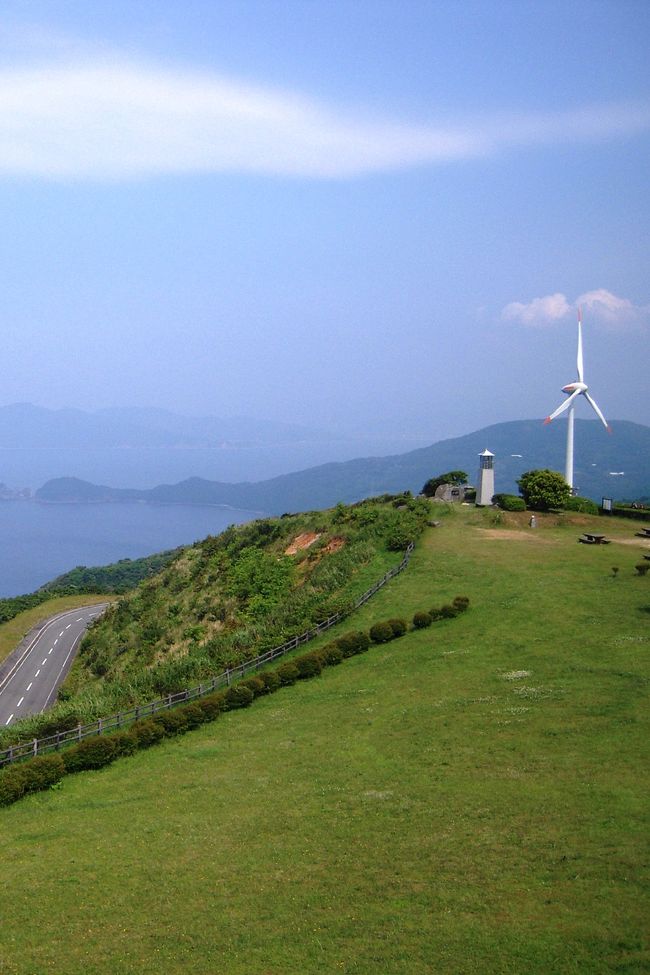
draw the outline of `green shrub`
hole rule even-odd
[[[375,623],[370,629],[369,633],[371,641],[374,643],[380,644],[388,642],[394,638],[393,627],[389,621]]]
[[[320,654],[325,666],[335,666],[341,663],[343,659],[343,654],[340,648],[337,644],[333,643],[327,645],[321,649]]]
[[[109,736],[113,743],[114,749],[114,758],[122,757],[133,754],[137,749],[138,745],[135,738],[130,731],[122,730],[113,733]]]
[[[642,576],[646,575],[650,569],[650,562],[644,561],[636,564],[635,568],[637,575]]]
[[[186,721],[189,729],[195,728],[205,723],[206,719],[205,713],[198,702],[191,702],[181,708],[182,714]]]
[[[249,688],[240,683],[229,688],[225,695],[225,701],[229,710],[232,710],[246,707],[250,705],[254,698],[253,691]]]
[[[592,500],[588,498],[577,496],[572,496],[567,500],[563,506],[564,510],[589,514],[593,515],[597,515],[599,510],[597,504]]]
[[[406,621],[398,618],[388,620],[388,622],[391,627],[393,635],[393,638],[398,638],[406,634],[408,627]]]
[[[444,618],[442,614],[441,607],[434,607],[429,610],[429,615],[431,616],[432,622],[437,622]]]
[[[278,668],[276,672],[281,686],[287,686],[293,684],[298,680],[299,674],[297,667],[292,661],[287,661]]]
[[[318,676],[322,670],[322,663],[317,653],[309,653],[295,659],[294,662],[298,671],[298,678],[303,680]]]
[[[457,609],[453,605],[447,604],[440,607],[439,611],[440,615],[439,619],[448,619],[455,618],[458,613]]]
[[[278,690],[281,685],[280,678],[275,670],[264,671],[260,676],[260,678],[264,684],[265,688],[264,693],[271,694]]]
[[[26,781],[22,765],[13,765],[8,768],[0,772],[0,806],[7,806],[17,801],[25,794],[26,788]]]
[[[467,610],[470,602],[469,597],[463,595],[454,597],[452,604],[454,609],[458,612],[463,612]]]
[[[421,629],[429,627],[433,621],[430,613],[423,611],[419,611],[414,614],[413,619],[413,625],[414,629]]]
[[[254,675],[241,682],[240,686],[248,687],[253,694],[254,699],[255,698],[267,693],[265,684],[261,677],[257,675]]]
[[[370,639],[366,633],[362,631],[354,631],[343,635],[336,640],[335,643],[342,653],[343,657],[349,657],[366,651],[370,645]]]
[[[526,505],[524,499],[516,495],[505,493],[498,493],[493,496],[492,500],[492,504],[496,505],[503,510],[508,511],[522,511],[526,510]]]
[[[197,702],[197,704],[201,709],[206,717],[206,720],[214,720],[225,708],[225,694],[222,692],[216,692],[208,695]]]
[[[68,773],[101,768],[111,763],[116,756],[116,747],[111,735],[93,737],[83,740],[76,745],[64,751],[63,758],[65,769]]]
[[[41,791],[49,788],[60,780],[66,772],[63,760],[60,754],[55,753],[42,756],[37,756],[22,764],[21,771],[24,782],[24,793],[30,793]]]
[[[148,719],[142,719],[136,722],[129,728],[129,733],[133,740],[137,749],[147,748],[161,740],[165,737],[165,730],[162,724],[156,720]]]
[[[189,723],[181,708],[164,711],[156,714],[154,722],[160,725],[164,730],[164,737],[170,737],[183,733],[189,729]]]

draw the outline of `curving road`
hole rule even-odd
[[[42,712],[56,701],[56,691],[69,671],[79,644],[89,624],[106,609],[107,602],[70,610],[52,617],[32,632],[0,667],[0,727],[7,726],[24,717]]]

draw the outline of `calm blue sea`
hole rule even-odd
[[[54,577],[79,565],[93,566],[111,563],[123,558],[137,558],[198,540],[210,534],[217,534],[233,523],[241,523],[259,517],[259,513],[205,506],[153,505],[134,503],[79,505],[49,505],[32,502],[0,501],[0,596],[8,596],[31,592]]]

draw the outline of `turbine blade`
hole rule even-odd
[[[545,419],[544,423],[547,424],[549,423],[563,412],[568,409],[574,399],[580,394],[580,390],[576,390],[551,414]]]
[[[612,431],[604,416],[594,399],[585,391],[584,395],[594,411],[600,419],[607,430],[610,434]]]
[[[580,382],[584,382],[584,365],[583,358],[582,335],[582,318],[581,309],[579,306],[578,311],[578,337],[577,360],[577,366],[578,378]]]

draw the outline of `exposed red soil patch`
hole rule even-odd
[[[313,533],[302,533],[294,539],[294,540],[286,549],[284,555],[295,555],[297,552],[308,548],[316,542],[321,536],[321,534]]]

